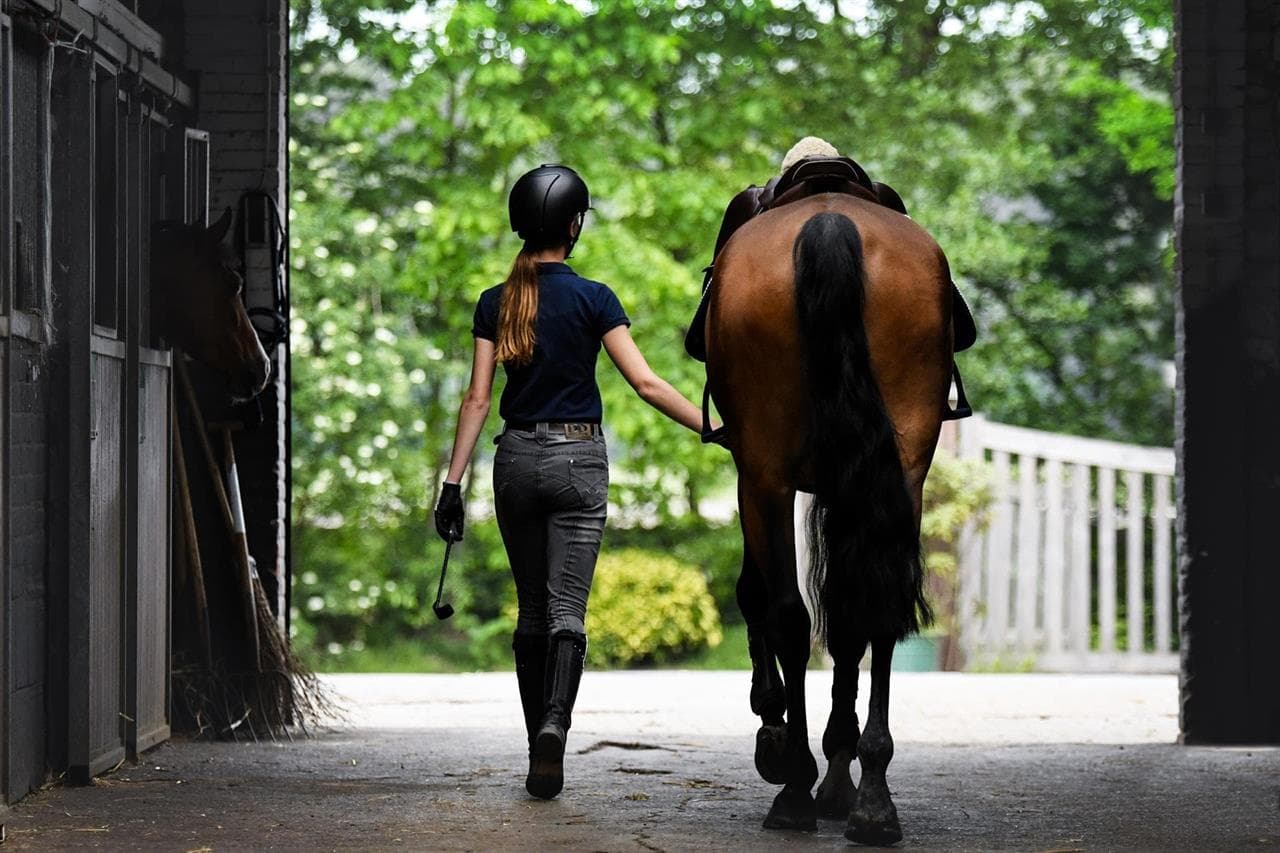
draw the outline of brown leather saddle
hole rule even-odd
[[[881,204],[874,185],[863,168],[850,158],[806,158],[794,164],[780,176],[765,185],[758,200],[759,213],[806,197],[823,193],[840,193],[858,196]]]

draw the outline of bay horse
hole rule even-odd
[[[172,345],[221,375],[233,400],[241,403],[258,395],[269,381],[271,363],[247,312],[242,296],[243,283],[231,251],[224,241],[232,222],[232,211],[228,208],[218,221],[207,227],[171,221],[158,222],[152,227],[151,266],[152,317],[157,331]]]
[[[751,708],[762,719],[755,750],[756,767],[766,781],[783,785],[764,821],[765,828],[815,829],[818,815],[848,820],[845,836],[858,843],[893,844],[903,836],[884,775],[894,749],[887,718],[893,644],[928,623],[919,536],[923,484],[935,450],[949,390],[952,354],[951,277],[938,243],[908,217],[854,194],[821,193],[768,210],[740,227],[716,259],[706,327],[709,390],[726,424],[726,441],[736,463],[744,558],[736,595],[747,624],[752,667]],[[809,793],[819,773],[809,746],[803,685],[813,629],[797,580],[793,512],[796,491],[811,492],[809,585],[818,629],[834,661],[831,713],[821,742],[829,767],[815,798]],[[860,732],[855,707],[859,665],[869,644],[872,651],[871,692],[865,731]],[[856,787],[848,770],[855,755],[862,768]]]

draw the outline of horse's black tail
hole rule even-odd
[[[818,629],[826,640],[832,620],[839,620],[860,637],[907,636],[932,618],[923,595],[923,572],[917,526],[900,459],[894,427],[888,416],[872,367],[863,317],[866,288],[861,237],[852,219],[837,213],[821,213],[806,222],[793,245],[797,308],[812,398],[808,453],[812,463],[815,496],[808,520],[811,561],[809,579]]]

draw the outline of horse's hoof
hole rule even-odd
[[[776,797],[763,823],[765,829],[813,831],[817,829],[817,812],[813,797],[806,791],[799,791],[786,787]]]
[[[853,807],[850,812],[845,835],[847,839],[856,843],[872,846],[889,846],[902,840],[902,833],[896,810],[886,791],[880,796],[870,793],[864,788],[858,790]]]
[[[844,834],[849,841],[859,844],[876,847],[886,847],[891,846],[901,841],[903,836],[900,828],[896,823],[892,826],[880,827],[848,827]]]
[[[824,819],[843,820],[848,816],[853,807],[857,790],[849,774],[849,763],[837,757],[829,762],[827,774],[817,790],[816,804],[819,817]]]
[[[788,783],[786,750],[787,742],[786,728],[782,725],[762,725],[758,731],[754,758],[756,769],[765,782],[782,785]]]

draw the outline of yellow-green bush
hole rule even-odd
[[[586,619],[589,661],[596,665],[623,665],[666,661],[700,648],[717,646],[722,638],[718,612],[703,575],[697,568],[662,554],[636,549],[603,552],[597,566]]]

